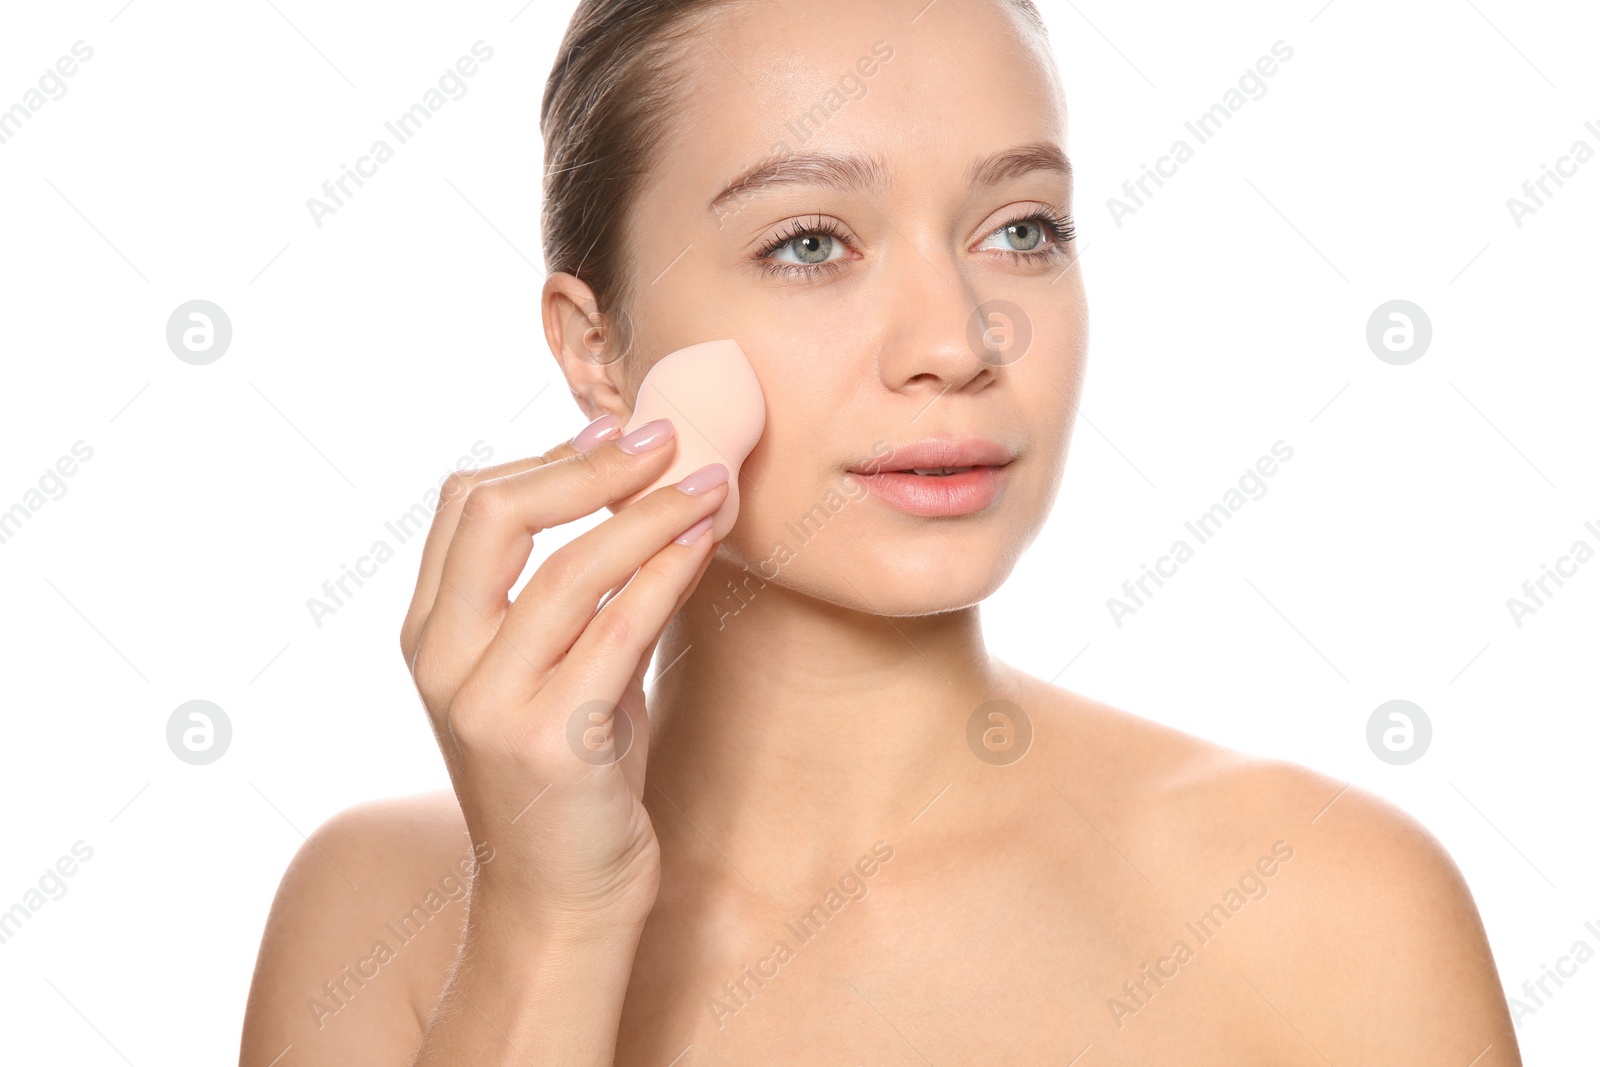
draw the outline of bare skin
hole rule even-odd
[[[566,443],[540,457],[463,476],[444,495],[400,640],[451,776],[452,790],[352,808],[320,827],[288,870],[269,918],[245,1021],[241,1064],[627,1064],[1302,1064],[1415,1063],[1505,1067],[1521,1063],[1481,923],[1457,868],[1427,831],[1380,799],[1309,770],[1245,757],[1020,674],[985,648],[977,610],[1037,534],[1055,498],[1086,370],[1087,312],[1072,242],[1011,257],[1004,227],[1041,209],[1070,210],[1070,177],[1046,165],[972,175],[996,149],[1065,144],[1065,105],[1046,52],[1006,6],[982,2],[907,3],[812,0],[732,5],[698,30],[684,137],[671,139],[629,221],[639,289],[629,311],[639,350],[654,358],[703,339],[738,337],[768,393],[768,428],[741,472],[741,519],[723,543],[673,544],[726,490],[692,497],[668,486],[589,530],[508,595],[541,530],[599,511],[667,468],[671,446],[629,458],[611,440],[580,456]],[[978,435],[1014,451],[1004,494],[981,514],[917,519],[869,497],[853,497],[763,585],[747,575],[874,445]],[[710,199],[767,152],[786,123],[882,40],[895,52],[803,149],[878,156],[891,181],[867,191],[808,182],[751,190],[712,212]],[[646,360],[596,358],[596,295],[573,275],[552,274],[543,293],[544,333],[583,412],[626,420]],[[588,700],[614,701],[642,733],[620,762],[592,768],[565,749],[565,723]],[[1001,297],[1021,308],[1033,335],[1026,357],[1000,366],[974,357],[967,330],[976,304]],[[1034,737],[1012,762],[984,760],[967,742],[973,710],[994,699],[1020,707]],[[832,270],[771,274],[756,257],[775,237],[795,238],[835,219],[850,236],[780,245],[764,258],[796,266],[799,248],[828,248]],[[389,925],[409,912],[419,933],[401,939]],[[641,681],[650,658],[665,670],[646,695]],[[639,576],[597,612],[593,605],[640,567]],[[817,905],[811,933],[794,928]]]
[[[950,737],[948,790],[932,789],[788,880],[753,889],[662,796],[649,806],[666,855],[664,884],[632,965],[615,1062],[620,1065],[678,1063],[735,1064],[793,1058],[816,1064],[1065,1063],[1090,1046],[1081,1064],[1473,1063],[1521,1063],[1486,941],[1468,890],[1448,857],[1424,829],[1372,795],[1296,767],[1252,760],[996,666],[1025,705],[1038,710],[1033,748],[1010,767],[974,761],[960,734]],[[266,1064],[290,1043],[299,1063],[408,1063],[459,950],[465,907],[455,902],[403,948],[385,924],[408,912],[472,848],[454,796],[449,790],[362,806],[329,821],[293,864],[268,925],[273,938],[252,998],[242,1064]],[[880,839],[894,854],[809,942],[791,928]],[[309,998],[334,1006],[320,986],[371,951],[375,939],[397,948],[395,959],[318,1025]],[[1294,850],[1220,927],[1191,928],[1281,842]],[[1194,952],[1161,987],[1147,977],[1181,940]],[[760,988],[747,978],[782,940],[793,953]],[[741,1008],[723,986],[732,980],[750,989]],[[1141,1007],[1122,987],[1131,980],[1150,991]],[[525,1062],[508,1048],[493,1063]],[[1112,997],[1136,1011],[1113,1013]]]

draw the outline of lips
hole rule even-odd
[[[997,442],[979,437],[953,441],[929,439],[896,447],[887,457],[862,464],[849,470],[850,475],[859,479],[873,496],[898,510],[918,517],[951,517],[976,513],[992,505],[1005,484],[1014,453]]]
[[[880,460],[875,459],[850,469],[852,473],[870,475],[882,472],[965,468],[970,467],[1003,467],[1016,458],[1010,449],[992,440],[981,438],[969,438],[960,440],[927,439],[895,447],[888,456]]]

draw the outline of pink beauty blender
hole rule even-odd
[[[729,469],[728,497],[713,515],[712,539],[721,540],[729,533],[739,515],[739,468],[758,440],[765,426],[765,398],[752,366],[736,341],[729,339],[695,344],[670,353],[652,366],[641,384],[631,418],[623,430],[624,434],[657,418],[669,418],[676,432],[676,454],[670,467],[655,482],[615,504],[619,511],[660,486],[673,484],[710,463],[721,463]]]

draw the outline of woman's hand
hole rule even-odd
[[[507,595],[530,557],[533,536],[628,496],[662,475],[676,450],[668,420],[646,424],[620,440],[617,417],[606,416],[544,456],[450,476],[426,542],[415,594],[402,629],[401,647],[428,712],[473,843],[493,849],[472,885],[471,924],[491,924],[501,936],[527,933],[579,940],[642,927],[659,887],[659,846],[641,801],[649,740],[642,681],[661,632],[703,574],[714,550],[709,518],[726,497],[727,469],[718,463],[651,493],[550,554],[513,601]]]

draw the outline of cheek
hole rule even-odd
[[[1015,368],[1021,381],[1021,391],[1030,410],[1032,431],[1042,442],[1057,430],[1063,438],[1070,435],[1082,394],[1087,368],[1089,337],[1088,321],[1080,287],[1063,305],[1049,309],[1048,317],[1043,317],[1031,351]]]
[[[1086,362],[1082,349],[1065,353],[1055,364],[1044,368],[1050,381],[1039,381],[1036,387],[1025,391],[1027,407],[1023,415],[1030,425],[1036,482],[1044,500],[1053,500],[1062,478],[1070,446],[1078,421],[1079,406],[1081,402]]]
[[[741,518],[734,533],[761,531],[760,549],[769,550],[773,528],[808,509],[829,488],[831,471],[847,466],[844,459],[833,454],[840,446],[839,433],[829,417],[829,409],[837,411],[814,374],[795,375],[796,365],[778,364],[766,359],[755,363],[766,399],[766,421],[761,438],[745,461],[741,473]]]
[[[862,391],[870,365],[849,334],[812,318],[806,325],[775,329],[770,323],[749,326],[729,335],[739,338],[760,380],[766,402],[766,421],[761,438],[743,466],[751,481],[750,492],[762,492],[768,500],[783,501],[795,493],[814,496],[818,473],[844,469],[854,459],[845,452],[866,429],[842,424],[840,414],[849,409]]]
[[[952,552],[966,560],[959,585],[976,596],[999,582],[1044,520],[1058,491],[1085,377],[1088,335],[1081,285],[1075,276],[1060,279],[1061,294],[1033,305],[1035,333],[1026,356],[1001,370],[1004,387],[990,397],[1008,418],[1023,423],[1031,459],[1029,475],[1012,486],[1003,516],[968,542],[948,529],[905,527],[842,471],[872,458],[874,438],[884,436],[859,416],[877,404],[884,385],[875,377],[875,334],[885,312],[856,306],[862,294],[838,289],[827,299],[768,299],[752,293],[740,304],[721,305],[713,329],[739,340],[755,367],[768,403],[764,434],[742,467],[740,519],[721,549],[726,560],[793,588],[831,599],[853,600],[855,593],[835,577],[842,568],[874,579],[859,592],[904,607],[916,607],[932,584],[949,580]]]

